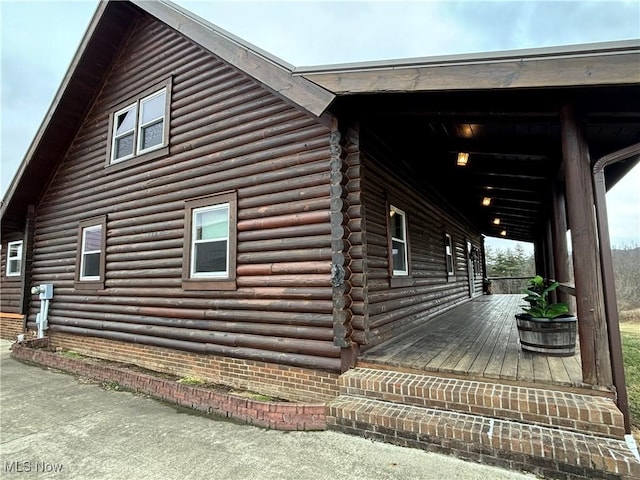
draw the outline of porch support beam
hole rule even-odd
[[[545,255],[545,251],[543,237],[539,234],[534,241],[534,258],[536,274],[546,277],[547,275],[546,268]]]
[[[546,277],[555,279],[555,261],[554,256],[551,219],[548,219],[545,223],[545,248],[546,270]],[[552,291],[552,298],[554,302],[558,302],[557,291]]]
[[[594,198],[589,151],[584,130],[576,120],[572,106],[564,105],[560,112],[560,120],[569,225],[571,231],[578,323],[583,376],[583,381],[589,384],[608,387],[613,385],[603,293],[594,210]]]
[[[566,283],[570,281],[570,270],[567,239],[566,237],[567,227],[565,203],[564,190],[561,185],[555,185],[552,192],[552,206],[551,227],[553,250],[555,279],[561,283]],[[559,290],[558,295],[558,301],[571,304],[571,296]]]

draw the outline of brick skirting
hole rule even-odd
[[[606,396],[581,394],[544,388],[523,387],[475,381],[363,368],[359,368],[347,372],[342,376],[340,393],[446,411],[451,411],[530,423],[620,439],[625,438],[624,418],[612,399]]]
[[[255,391],[270,396],[298,402],[325,402],[338,396],[338,373],[242,359],[190,352],[155,346],[49,331],[48,335],[53,349],[57,347],[74,351],[83,355],[121,363],[133,364],[151,370],[183,377],[192,376],[200,378],[208,382],[227,385],[237,389]]]
[[[527,387],[440,377],[357,367],[340,376],[340,396],[328,403],[327,422],[329,429],[389,443],[452,455],[465,459],[509,469],[531,472],[548,479],[572,480],[613,479],[640,480],[640,458],[625,437],[622,415],[610,396],[554,390],[554,386]]]
[[[48,338],[13,344],[12,349],[12,357],[24,361],[31,362],[80,375],[99,381],[115,382],[127,389],[143,393],[162,400],[210,414],[230,418],[247,424],[279,430],[326,430],[325,404],[320,403],[306,404],[296,403],[259,401],[216,392],[208,389],[178,383],[174,380],[161,378],[100,363],[66,357],[49,350]]]
[[[0,339],[15,341],[18,334],[24,333],[24,328],[23,324],[24,320],[24,316],[20,314],[4,313],[0,312]]]

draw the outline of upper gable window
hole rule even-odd
[[[22,272],[22,262],[23,240],[18,241],[8,242],[7,251],[6,276],[20,276]]]
[[[169,109],[171,86],[170,79],[162,84],[145,91],[138,98],[128,102],[116,110],[110,120],[110,137],[108,164],[116,164],[129,159],[150,159],[167,153],[168,139]]]

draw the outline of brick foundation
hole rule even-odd
[[[452,455],[465,459],[509,469],[531,472],[549,479],[573,480],[602,479],[640,479],[640,461],[625,441],[622,416],[610,397],[556,391],[550,386],[543,388],[531,388],[487,382],[479,382],[356,367],[340,377],[340,396],[328,403],[327,418],[328,428],[370,439]]]
[[[60,347],[83,355],[123,363],[129,363],[151,370],[175,375],[180,377],[193,376],[209,382],[227,385],[237,389],[254,391],[271,396],[299,402],[325,402],[338,395],[338,374],[334,373],[255,361],[188,352],[159,347],[129,343],[93,337],[86,337],[63,333],[48,332],[52,348]]]
[[[363,368],[347,371],[341,378],[341,394],[358,396],[440,410],[451,411],[534,424],[620,439],[624,438],[624,418],[612,399],[602,395],[588,395],[542,388],[522,387],[493,383],[431,376]]]
[[[19,314],[4,313],[0,312],[0,338],[7,340],[15,341],[18,334],[24,333],[23,323],[24,321],[24,315]]]
[[[12,355],[16,359],[35,363],[66,371],[96,380],[114,382],[127,389],[147,394],[153,397],[210,414],[231,418],[237,421],[257,426],[280,430],[326,430],[325,405],[321,403],[307,404],[259,401],[217,392],[200,387],[180,384],[175,381],[96,362],[69,358],[49,351],[47,338],[13,344]]]

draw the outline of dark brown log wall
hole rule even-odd
[[[30,296],[31,276],[33,256],[34,214],[34,207],[29,205],[22,232],[13,232],[3,235],[2,247],[0,253],[0,312],[11,314],[23,314],[27,311]],[[23,240],[23,250],[21,270],[21,276],[7,276],[6,273],[8,249],[8,242]]]
[[[144,18],[136,25],[37,209],[33,283],[53,282],[56,288],[49,321],[51,330],[301,366],[338,370],[341,350],[333,343],[333,310],[331,276],[330,128],[296,108],[160,23]],[[230,291],[184,291],[181,287],[185,200],[231,190],[238,191],[237,289]],[[105,167],[109,115],[114,106],[173,75],[169,155],[144,164],[116,169]],[[73,289],[79,220],[107,214],[106,290],[84,291]],[[38,304],[33,301],[28,324],[33,329]]]
[[[2,239],[2,251],[0,257],[0,267],[3,271],[0,271],[0,311],[7,313],[21,313],[22,301],[21,303],[22,289],[22,276],[18,277],[7,277],[7,243],[23,238],[21,234],[11,234]]]
[[[414,187],[415,179],[408,181],[402,179],[403,172],[394,172],[389,166],[398,165],[387,157],[384,168],[366,148],[362,145],[365,152],[362,156],[364,176],[364,222],[366,235],[365,264],[367,293],[365,306],[361,316],[354,316],[354,338],[366,348],[397,335],[442,312],[471,298],[467,265],[466,241],[471,241],[472,245],[480,249],[481,237],[463,218],[447,212],[437,202]],[[388,255],[387,217],[388,200],[406,212],[409,248],[410,276],[399,279],[400,285],[391,285]],[[448,277],[446,269],[445,247],[445,232],[452,236],[455,254],[455,276]],[[474,296],[482,294],[482,276],[478,274],[474,280],[476,286]]]

